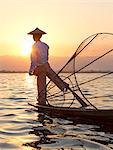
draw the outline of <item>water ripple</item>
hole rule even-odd
[[[0,115],[0,117],[13,117],[17,115],[15,114],[3,114],[5,115]]]
[[[28,134],[28,131],[21,132],[19,131],[20,132],[15,131],[17,132],[10,132],[12,131],[8,132],[4,131],[0,131],[0,135],[15,136],[18,136]]]
[[[14,144],[6,143],[1,143],[0,141],[0,149],[3,150],[1,149],[5,150],[14,149],[18,149],[19,147]]]

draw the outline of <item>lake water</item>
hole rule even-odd
[[[108,131],[102,130],[101,126],[96,125],[78,124],[74,124],[72,121],[55,118],[51,118],[48,116],[44,116],[44,114],[39,114],[33,111],[32,107],[27,104],[30,103],[35,103],[37,94],[36,83],[36,77],[31,77],[25,73],[1,73],[0,76],[0,150],[40,150],[40,149],[45,150],[51,149],[52,150],[102,150],[113,149],[113,131]],[[100,96],[102,95],[106,97],[97,98],[94,102],[94,99],[91,99],[94,105],[100,108],[110,109],[113,108],[113,74],[102,79],[85,85],[86,86],[81,87],[84,93],[88,97]],[[95,74],[81,74],[80,82],[85,81],[86,78],[91,78],[89,77],[99,75]],[[108,128],[109,130],[109,125]]]

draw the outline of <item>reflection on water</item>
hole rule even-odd
[[[49,124],[52,124],[53,123],[52,119],[50,119],[44,116],[44,114],[39,114],[37,119],[40,123],[40,125],[32,128],[34,129],[28,133],[31,134],[33,134],[39,137],[39,139],[38,140],[34,142],[35,141],[32,142],[23,144],[24,146],[28,146],[40,149],[42,148],[38,145],[43,144],[50,144],[55,143],[50,140],[52,139],[47,136],[53,135],[57,135],[55,134],[54,134],[46,128],[45,129],[46,123],[45,125],[45,120],[47,120]]]
[[[95,150],[100,149],[105,150],[113,148],[113,130],[106,130],[110,128],[110,127],[99,126],[95,125],[91,125],[76,123],[71,121],[55,118],[51,118],[43,114],[39,114],[32,109],[28,104],[28,102],[35,103],[36,96],[36,92],[35,77],[29,77],[28,74],[15,74],[1,73],[0,76],[0,149],[7,150],[35,150],[40,149],[45,150],[50,149],[61,150],[65,149],[66,150],[86,150],[84,149],[91,150]],[[113,108],[112,97],[108,97],[103,99],[101,98],[96,101],[95,104],[102,108]],[[94,96],[97,91],[97,87],[93,83],[88,87],[83,91],[87,93],[90,92]],[[107,78],[107,81],[105,80],[106,83],[102,83],[103,85],[109,83],[107,90],[105,94],[108,93],[112,96],[112,83],[111,85],[112,78]],[[103,89],[99,88],[100,94]]]
[[[43,149],[41,150],[50,149],[56,149],[67,150],[67,148],[71,150],[76,149],[76,150],[87,149],[94,149],[92,150],[102,149],[104,150],[111,149],[103,145],[113,144],[113,139],[108,133],[108,135],[101,131],[100,133],[99,130],[99,126],[93,125],[80,125],[82,124],[75,125],[71,122],[66,120],[58,119],[54,119],[54,123],[53,120],[53,119],[47,117],[43,114],[39,114],[38,117],[38,121],[42,124],[34,127],[33,127],[32,131],[29,132],[29,134],[33,134],[37,136],[38,138],[38,140],[31,142],[30,142],[23,144],[24,146],[29,147],[29,146],[38,149]]]

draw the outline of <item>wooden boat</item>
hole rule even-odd
[[[75,108],[59,107],[50,106],[46,105],[48,106],[37,105],[37,106],[30,104],[31,105],[35,107],[35,109],[36,107],[38,112],[43,112],[43,113],[53,117],[63,118],[64,119],[68,119],[76,122],[77,121],[79,120],[83,122],[87,122],[88,124],[88,120],[91,124],[91,122],[94,123],[94,122],[97,123],[103,122],[104,123],[112,123],[113,121],[113,110],[111,110],[113,109],[109,110],[99,109],[101,110],[89,109]]]

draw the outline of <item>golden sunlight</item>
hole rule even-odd
[[[29,56],[31,52],[33,41],[32,42],[31,38],[25,38],[22,43],[22,56]]]

